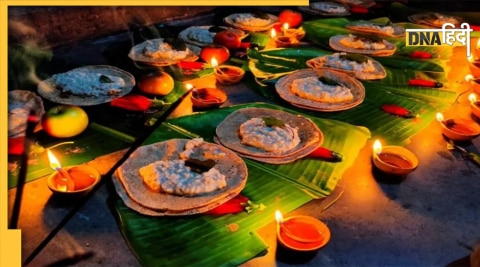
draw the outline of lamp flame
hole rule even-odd
[[[472,55],[468,56],[468,61],[471,63],[475,62],[474,61],[474,57],[475,56]]]
[[[377,139],[374,143],[373,148],[373,152],[378,155],[379,154],[382,152],[382,145],[380,141],[378,140]]]
[[[477,41],[477,43],[476,48],[479,49],[480,49],[480,37]]]
[[[283,223],[283,217],[282,213],[278,210],[276,210],[275,215],[275,219],[277,223]]]
[[[50,167],[55,170],[61,169],[61,165],[57,159],[51,151],[47,149],[47,152],[50,164]]]
[[[270,34],[271,38],[275,38],[276,36],[276,32],[274,28],[272,28]]]
[[[192,84],[188,83],[186,84],[186,88],[189,92],[192,88],[193,89],[194,86]]]
[[[289,28],[289,24],[288,23],[284,23],[282,27],[284,32],[286,32]]]
[[[213,68],[217,67],[218,66],[218,62],[215,57],[212,57],[211,60],[211,64]]]
[[[468,98],[471,103],[474,104],[476,101],[476,97],[474,93],[471,93]]]
[[[465,77],[465,81],[468,82],[472,81],[474,78],[475,77],[471,74],[467,74]]]
[[[442,122],[443,122],[444,118],[444,117],[442,113],[437,113],[436,116],[437,121]]]

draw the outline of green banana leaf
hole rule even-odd
[[[331,163],[316,159],[302,159],[294,163],[279,166],[259,163],[245,158],[249,174],[247,183],[242,193],[255,203],[264,205],[266,209],[249,214],[245,212],[221,216],[201,215],[165,217],[150,217],[141,215],[127,208],[116,195],[112,196],[110,203],[118,222],[119,227],[130,248],[143,266],[184,266],[194,264],[201,266],[236,266],[264,252],[267,246],[256,234],[257,230],[274,220],[274,214],[277,209],[286,214],[315,198],[327,196],[334,188],[346,169],[351,166],[369,136],[368,130],[337,121],[310,117],[324,132],[325,138],[323,145],[344,155],[344,161],[337,163]],[[191,115],[167,120],[146,140],[145,144],[176,138],[202,137],[207,141],[212,141],[216,126],[230,113],[243,107],[261,107],[293,111],[274,105],[262,103],[252,103],[196,113]],[[231,226],[237,226],[239,230],[229,230]]]

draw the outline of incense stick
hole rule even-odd
[[[12,213],[10,221],[9,228],[16,229],[17,227],[20,210],[22,199],[24,185],[26,181],[28,163],[30,148],[33,143],[33,135],[34,129],[38,121],[38,118],[33,110],[31,110],[27,119],[27,125],[24,142],[23,152],[21,156],[21,160],[16,192]]]

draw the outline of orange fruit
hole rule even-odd
[[[151,73],[141,77],[139,80],[137,85],[140,91],[147,94],[164,96],[170,93],[174,88],[174,80],[171,75],[165,72],[154,72],[156,73]]]

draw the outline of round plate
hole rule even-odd
[[[53,102],[61,104],[81,106],[87,106],[100,104],[109,102],[116,98],[123,96],[129,93],[135,85],[135,79],[133,75],[128,72],[112,66],[104,65],[94,65],[77,68],[70,71],[90,72],[119,77],[125,81],[125,86],[116,89],[120,90],[120,92],[113,94],[107,94],[98,96],[78,95],[63,93],[61,89],[58,89],[53,79],[50,78],[43,81],[38,84],[38,93],[43,97]]]
[[[382,40],[386,47],[385,49],[366,49],[354,48],[346,46],[341,43],[341,40],[350,37],[347,35],[336,35],[329,38],[329,46],[333,49],[337,51],[362,54],[376,56],[389,56],[394,54],[396,50],[396,46],[392,43],[384,39],[382,39]]]
[[[241,30],[228,27],[224,26],[220,26],[208,25],[206,26],[191,26],[185,29],[179,33],[178,38],[182,40],[186,43],[202,47],[206,45],[213,44],[213,40],[212,42],[206,42],[202,40],[198,40],[191,38],[191,34],[196,31],[199,30],[209,30],[209,31],[213,28],[218,28],[222,30],[229,31],[235,33],[240,39],[244,39],[248,34]],[[211,30],[212,40],[217,32]]]
[[[310,2],[310,6],[298,6],[299,10],[308,14],[315,15],[327,16],[332,17],[338,16],[339,17],[343,16],[347,16],[351,14],[347,6],[343,4],[334,2],[324,1],[320,1],[316,2]],[[335,8],[342,9],[341,12],[333,12],[328,10],[332,8]]]
[[[203,153],[210,155],[224,155],[212,158],[216,162],[215,166],[219,172],[225,175],[227,184],[224,188],[211,192],[193,196],[186,196],[153,191],[144,184],[143,180],[138,171],[141,168],[153,162],[160,160],[174,160],[179,159],[179,153],[185,149],[188,139],[173,139],[155,143],[148,145],[139,147],[114,173],[114,178],[118,180],[123,189],[119,190],[120,192],[125,191],[130,200],[146,209],[155,211],[158,215],[191,214],[204,212],[225,202],[237,195],[244,187],[246,183],[248,175],[248,171],[245,162],[232,151],[222,146],[212,143],[204,142],[197,147],[193,149],[192,155],[196,158],[203,160]]]
[[[349,55],[343,52],[330,55],[322,56],[311,59],[306,62],[306,65],[314,69],[329,69],[339,71],[347,74],[356,78],[360,80],[373,80],[382,79],[386,77],[386,71],[384,67],[377,61],[370,57],[360,54],[356,54],[357,57],[362,57],[370,61],[375,70],[373,71],[366,72],[362,70],[349,70],[343,69],[339,66],[329,66],[326,62],[331,62],[335,63],[344,61],[349,62],[352,61],[345,59],[341,61],[339,55]]]
[[[461,25],[464,21],[462,18],[456,16],[452,16],[433,12],[423,12],[425,13],[421,13],[408,16],[408,20],[416,24],[417,24],[438,28],[442,28],[443,23],[449,22],[453,24],[457,27]],[[442,22],[437,20],[439,16],[443,17],[453,21],[448,21]],[[457,23],[452,23],[452,22],[456,22]]]
[[[277,92],[281,98],[293,105],[302,108],[316,111],[327,112],[340,111],[350,109],[357,106],[362,103],[365,97],[365,89],[362,83],[361,83],[356,79],[346,74],[336,71],[325,69],[319,69],[315,70],[311,69],[303,69],[287,75],[281,78],[276,82],[275,87]],[[297,79],[312,77],[318,77],[321,76],[325,76],[336,81],[341,81],[344,85],[350,89],[353,95],[353,99],[349,101],[332,103],[326,102],[321,102],[302,98],[294,94],[290,89],[292,82]]]
[[[370,21],[361,20],[359,21],[355,21],[347,24],[345,27],[354,31],[366,33],[370,33],[372,34],[398,38],[399,37],[404,37],[405,35],[405,28],[397,24],[385,25],[374,23]],[[393,32],[386,32],[381,30],[381,27],[385,27],[386,26],[391,26],[393,30]]]
[[[129,58],[136,62],[156,66],[166,66],[175,64],[179,61],[195,61],[198,59],[198,55],[191,49],[187,45],[186,52],[187,52],[185,56],[181,58],[157,58],[153,57],[145,56],[143,52],[145,48],[149,45],[154,45],[163,42],[163,38],[158,38],[145,41],[132,47],[128,55]],[[177,50],[171,50],[174,52]]]
[[[264,14],[268,16],[268,22],[266,25],[256,26],[242,24],[235,21],[235,19],[241,16],[255,17],[253,13],[236,13],[228,16],[224,18],[225,23],[235,28],[247,31],[256,32],[262,31],[266,31],[273,27],[274,24],[278,21],[278,17],[274,15],[270,14]]]

